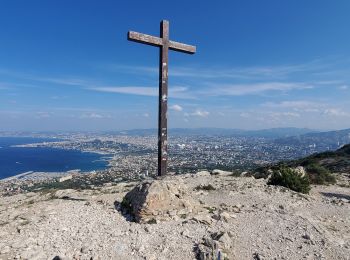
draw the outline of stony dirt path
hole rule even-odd
[[[98,190],[77,191],[73,190],[63,190],[45,194],[31,193],[0,198],[0,259],[66,259],[119,259],[196,259],[197,248],[205,244],[205,239],[216,233],[225,234],[223,242],[230,259],[350,259],[350,189],[336,186],[321,186],[313,187],[310,195],[302,195],[281,187],[267,186],[265,180],[241,177],[202,174],[168,178],[182,178],[191,197],[199,201],[206,210],[206,214],[196,217],[188,216],[177,217],[170,221],[153,224],[140,224],[128,221],[115,207],[135,184],[127,184],[123,183]],[[212,184],[215,190],[195,189]]]

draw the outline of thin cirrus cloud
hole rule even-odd
[[[282,101],[277,103],[269,102],[262,104],[262,107],[280,109],[292,109],[293,111],[300,112],[319,113],[328,116],[342,117],[346,117],[350,116],[350,113],[340,108],[333,107],[332,105],[325,103],[303,100],[295,100],[293,101]]]
[[[279,108],[291,109],[309,112],[318,112],[320,108],[324,107],[327,105],[322,103],[304,100],[293,100],[289,101],[283,101],[275,103],[273,102],[267,102],[262,104],[263,107],[274,108],[281,109]]]
[[[142,87],[131,86],[127,87],[97,87],[89,88],[89,90],[91,90],[101,92],[115,93],[126,94],[134,95],[147,96],[157,97],[159,95],[159,91],[158,88],[150,87]],[[187,99],[195,99],[195,96],[194,96],[189,92],[187,87],[175,86],[169,89],[169,95],[174,98]]]
[[[91,112],[93,113],[85,113],[80,116],[81,119],[96,119],[111,118],[111,116],[109,115],[104,115],[97,113]]]
[[[137,95],[146,96],[157,96],[158,94],[158,92],[156,88],[148,87],[135,87],[129,86],[131,87],[98,87],[90,88],[88,89],[100,92],[116,93],[125,94]]]
[[[169,88],[169,95],[174,98],[187,99],[196,99],[201,97],[222,96],[234,96],[253,95],[257,95],[269,91],[288,91],[295,90],[312,89],[313,87],[312,85],[301,83],[269,82],[265,83],[239,84],[228,85],[226,84],[215,84],[200,88],[196,88],[196,90],[193,90],[186,87],[176,87],[176,86]],[[94,91],[114,93],[148,96],[158,96],[158,89],[150,87],[135,87],[132,86],[128,87],[94,87],[89,89]]]
[[[185,113],[184,116],[187,117],[193,116],[194,117],[203,117],[201,118],[208,117],[210,113],[210,112],[204,110],[198,109],[197,108],[194,112],[190,113]]]
[[[321,73],[325,71],[333,71],[330,69],[334,66],[333,62],[316,59],[305,63],[271,66],[261,66],[239,67],[216,67],[184,66],[174,66],[169,71],[169,76],[209,79],[219,79],[223,78],[234,79],[284,79],[297,73]],[[131,74],[158,75],[159,68],[152,66],[135,66],[116,64],[106,64],[97,66],[100,69],[105,69],[117,72]]]
[[[274,82],[267,82],[263,83],[239,84],[234,84],[230,85],[224,84],[213,85],[212,87],[207,89],[200,92],[202,95],[211,96],[232,96],[251,95],[258,94],[263,92],[272,91],[288,91],[293,90],[310,89],[314,88],[313,86],[308,84],[302,83],[296,83]]]
[[[26,80],[41,82],[51,83],[61,85],[82,86],[88,84],[88,81],[77,78],[65,77],[60,77],[40,76],[28,73],[15,71],[11,70],[0,69],[0,74]]]
[[[342,110],[343,109],[335,108],[328,108],[330,109],[326,109],[324,112],[325,115],[339,117],[350,117],[350,113],[347,112]]]

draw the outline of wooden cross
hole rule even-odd
[[[169,40],[169,21],[163,20],[160,24],[160,37],[157,37],[136,32],[130,31],[128,33],[128,40],[129,40],[149,45],[155,46],[160,48],[159,63],[159,104],[158,127],[158,176],[166,175],[167,170],[167,161],[168,157],[167,144],[167,111],[168,89],[168,49],[172,50],[186,53],[190,54],[194,54],[196,52],[196,48],[197,47]]]

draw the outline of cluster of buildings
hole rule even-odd
[[[187,136],[177,135],[169,137],[168,153],[169,157],[168,168],[170,172],[179,173],[190,172],[194,172],[200,169],[221,169],[235,171],[244,171],[253,169],[257,167],[283,160],[289,160],[301,157],[317,152],[317,145],[308,145],[301,149],[300,144],[296,145],[291,144],[283,145],[271,138],[253,137],[242,137],[223,135],[189,135]],[[73,149],[104,154],[109,158],[109,168],[104,172],[128,175],[146,176],[157,173],[157,136],[153,135],[126,135],[100,134],[80,135],[76,134],[73,136],[65,136],[64,141],[25,145],[28,146],[47,146],[66,149]]]
[[[296,159],[319,151],[317,145],[306,144],[302,147],[297,143],[292,142],[285,144],[270,138],[254,137],[243,137],[224,135],[174,135],[169,138],[168,151],[169,155],[168,172],[179,174],[195,172],[204,169],[210,170],[217,169],[240,172],[248,171],[261,166],[279,161]],[[72,149],[105,154],[110,166],[107,169],[89,174],[73,173],[68,172],[63,175],[75,174],[73,180],[78,184],[88,188],[92,185],[100,185],[118,180],[145,178],[157,174],[157,135],[135,135],[74,133],[73,134],[60,135],[58,141],[21,145],[29,147],[49,147],[65,149]],[[53,181],[58,182],[57,176],[62,176],[62,172],[55,174],[49,173],[39,173],[27,175],[23,178],[0,183],[0,190],[5,191],[21,192],[24,187],[30,188],[37,183],[42,182],[49,183]]]

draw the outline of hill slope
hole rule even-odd
[[[330,131],[326,132],[310,133],[282,138],[275,139],[275,143],[282,146],[287,146],[291,145],[301,147],[299,148],[304,149],[311,146],[315,146],[317,151],[322,151],[338,149],[341,146],[350,143],[350,129],[343,129],[345,130]]]
[[[301,165],[302,166],[307,166],[311,164],[318,164],[332,172],[337,173],[350,173],[350,144],[348,144],[339,149],[335,151],[329,151],[312,155],[298,160],[292,161],[287,164],[295,166]]]
[[[350,189],[333,185],[315,187],[309,195],[302,195],[281,187],[266,185],[266,180],[260,179],[203,174],[168,177],[177,182],[183,181],[186,185],[186,193],[201,204],[206,211],[201,215],[175,217],[169,221],[150,224],[141,224],[128,221],[120,211],[115,208],[129,190],[138,183],[121,183],[95,190],[65,190],[30,193],[0,198],[0,259],[141,259],[199,259],[198,249],[210,248],[213,240],[219,239],[217,243],[225,249],[230,259],[347,259],[350,254]],[[210,186],[214,186],[212,190],[197,189]],[[217,233],[223,235],[217,238]]]
[[[276,164],[262,167],[255,169],[254,176],[258,178],[267,178],[271,174],[270,170],[275,171],[279,171],[280,167],[289,167],[294,168],[302,166],[309,178],[312,184],[335,184],[338,180],[340,185],[350,186],[350,144],[348,144],[339,149],[335,151],[330,151],[314,154],[300,159],[289,161],[283,161]]]

